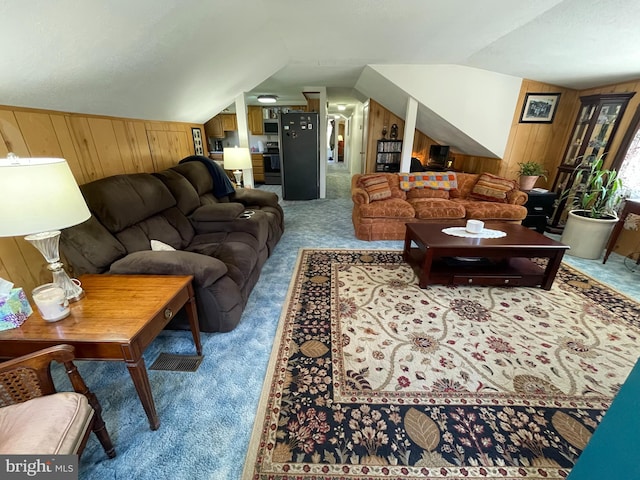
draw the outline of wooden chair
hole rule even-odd
[[[101,415],[101,407],[95,395],[89,390],[73,362],[74,356],[74,347],[69,345],[59,345],[35,352],[31,354],[0,363],[0,454],[81,454],[85,446],[91,431],[95,433],[109,458],[115,457],[115,451]],[[51,375],[50,367],[53,360],[63,364],[75,392],[58,392],[55,387]]]

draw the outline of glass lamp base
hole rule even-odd
[[[85,294],[78,280],[70,278],[64,269],[62,264],[59,260],[59,245],[60,231],[50,231],[26,236],[25,239],[38,249],[48,263],[47,268],[53,273],[53,283],[61,287],[65,292],[66,297],[69,302],[74,302],[84,297]]]
[[[233,173],[236,180],[236,184],[240,187],[242,187],[242,176],[243,174],[242,170],[234,170]]]

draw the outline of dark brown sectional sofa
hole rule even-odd
[[[263,265],[284,232],[284,217],[276,194],[252,189],[238,189],[228,194],[216,195],[215,169],[222,170],[203,156],[199,161],[190,161],[154,174],[131,174],[115,175],[80,186],[92,214],[88,222],[63,230],[61,237],[61,250],[74,275],[89,273],[133,274],[188,274],[194,276],[194,287],[201,331],[205,332],[230,331],[237,325],[250,293],[258,279]],[[189,328],[185,316],[180,314],[169,324],[170,328]],[[151,249],[151,239],[160,242],[163,247],[176,250],[155,251]]]

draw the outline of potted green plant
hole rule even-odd
[[[540,164],[533,161],[525,162],[518,163],[519,167],[518,176],[519,174],[520,190],[531,190],[534,186],[538,178],[542,177],[546,180],[547,170]]]
[[[576,188],[563,194],[569,199],[569,211],[566,224],[561,239],[563,243],[571,246],[569,254],[583,258],[596,259],[600,257],[605,247],[612,230],[618,220],[617,210],[623,198],[623,186],[620,178],[615,170],[602,169],[604,157],[600,156],[589,165],[579,167],[575,184]]]

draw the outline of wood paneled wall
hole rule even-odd
[[[139,120],[12,107],[0,106],[0,157],[5,157],[9,151],[21,157],[61,157],[67,160],[78,183],[82,184],[115,174],[153,172],[162,170],[174,165],[181,159],[194,153],[191,128],[199,128],[204,139],[204,125]],[[29,295],[32,289],[39,284],[51,281],[51,274],[46,268],[46,263],[38,251],[20,237],[0,238],[0,277],[11,280],[17,287],[23,287]]]
[[[375,167],[377,147],[377,141],[383,138],[382,132],[384,127],[387,129],[386,138],[390,140],[390,134],[391,126],[395,123],[398,127],[398,135],[397,139],[402,140],[404,133],[404,120],[396,116],[390,111],[385,108],[374,100],[370,99],[369,103],[368,126],[368,135],[366,149],[366,172],[375,172]]]
[[[453,159],[453,167],[457,170],[472,173],[478,173],[487,172],[497,174],[499,169],[500,163],[499,159],[487,157],[466,155],[458,153],[450,152],[449,157]],[[412,156],[418,158],[424,166],[428,163],[430,149],[431,145],[439,144],[419,130],[416,130],[414,140]]]
[[[513,117],[504,157],[500,162],[500,167],[497,173],[507,178],[518,179],[518,163],[532,161],[543,164],[548,173],[548,180],[539,179],[535,186],[549,189],[553,183],[557,169],[561,162],[569,135],[579,108],[579,92],[572,90],[529,80],[523,80]],[[527,93],[561,93],[553,123],[549,124],[525,123],[519,123],[522,109]]]

